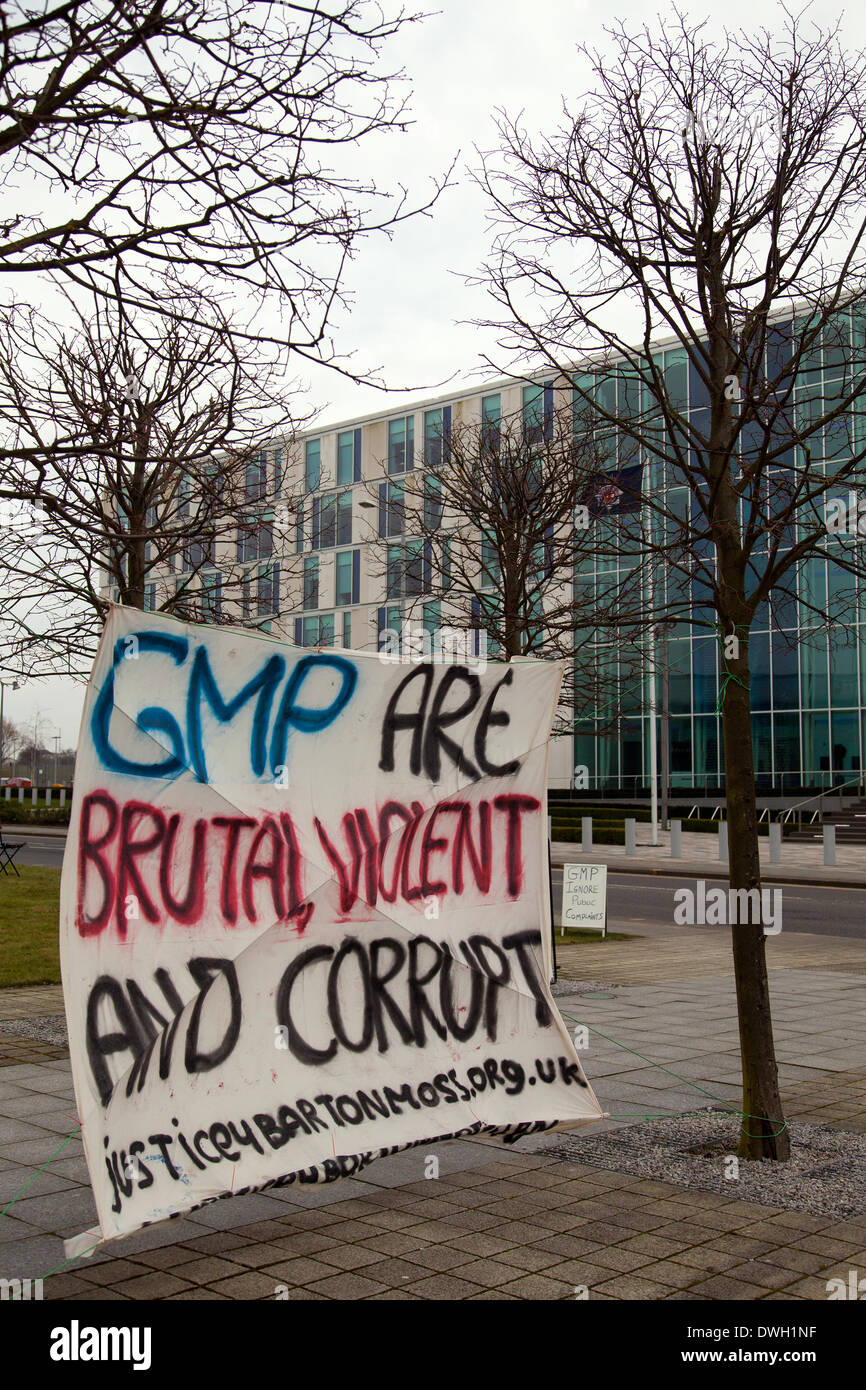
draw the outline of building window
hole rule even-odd
[[[351,484],[354,480],[354,431],[339,433],[337,443],[337,485],[342,486]]]
[[[190,504],[192,493],[192,484],[189,476],[183,475],[180,479],[177,488],[176,497],[178,518],[184,520],[188,519],[190,510]]]
[[[451,588],[452,582],[452,562],[451,539],[447,537],[442,541],[441,560],[441,564],[439,577],[442,592],[446,592]]]
[[[153,583],[147,583],[144,589],[144,611],[151,612],[155,611],[156,601],[156,585]]]
[[[307,491],[314,491],[319,487],[321,478],[321,440],[307,440],[305,447],[305,486]]]
[[[386,595],[388,599],[408,597],[415,597],[425,592],[423,553],[423,541],[412,541],[403,546],[389,547],[387,557]]]
[[[425,479],[423,498],[423,523],[425,531],[433,531],[441,527],[443,516],[442,487],[441,481],[437,478],[429,476]]]
[[[424,419],[424,463],[435,468],[441,466],[443,455],[443,410],[439,408],[425,412]]]
[[[347,486],[361,481],[361,465],[362,433],[361,428],[340,433],[337,439],[337,476],[336,481],[338,486]]]
[[[495,542],[491,537],[484,535],[482,539],[481,552],[481,564],[480,585],[481,589],[494,589],[500,585],[501,577],[498,551]]]
[[[183,560],[184,570],[190,572],[196,572],[202,569],[214,568],[215,562],[215,552],[214,537],[210,536],[189,542],[183,549]]]
[[[553,390],[552,383],[523,387],[523,431],[525,441],[530,444],[539,444],[552,437],[553,414]]]
[[[279,615],[279,564],[273,564],[259,568],[257,576],[257,614],[259,618]]]
[[[412,470],[414,449],[414,416],[389,421],[388,432],[388,474],[400,474]]]
[[[334,547],[336,540],[336,494],[331,494],[315,500],[313,504],[314,512],[313,525],[314,529],[313,542],[313,549]],[[316,535],[316,510],[318,504],[318,535]]]
[[[387,554],[386,592],[387,598],[400,598],[403,594],[404,560],[402,547],[389,547]]]
[[[338,607],[359,603],[360,555],[359,550],[341,552],[337,554],[335,567],[336,579],[336,590],[335,603]]]
[[[441,628],[441,603],[437,600],[436,602],[425,604],[423,608],[423,616],[422,620],[425,631],[431,635],[431,636]]]
[[[148,535],[154,532],[158,527],[158,516],[156,506],[152,505],[146,508],[145,519],[145,528]],[[145,540],[145,565],[150,565],[153,561],[154,550],[150,539]]]
[[[236,559],[238,563],[248,563],[271,558],[273,551],[273,519],[255,519],[238,527]]]
[[[303,553],[304,547],[304,507],[302,502],[297,505],[295,537],[295,553],[299,554]]]
[[[352,494],[348,492],[338,494],[334,492],[312,500],[312,534],[311,545],[314,550],[328,548],[338,545],[352,544]]]
[[[207,621],[216,621],[220,619],[222,612],[222,578],[220,574],[209,575],[201,581],[201,608],[203,619]]]
[[[319,599],[319,561],[317,556],[305,557],[303,576],[303,609],[314,609],[318,607]]]
[[[401,651],[403,614],[400,607],[381,607],[376,610],[377,632],[377,651],[385,651],[394,654]]]
[[[248,462],[245,469],[245,496],[247,501],[253,501],[260,500],[266,496],[267,488],[267,467],[266,454],[264,449],[257,454],[255,459]]]
[[[342,639],[341,644],[344,649],[351,649],[352,644],[351,631],[351,625],[352,615],[350,611],[344,611],[342,615]]]
[[[303,647],[311,647],[332,646],[334,642],[334,614],[321,614],[303,619],[300,633]]]
[[[339,495],[337,499],[336,544],[341,545],[352,544],[352,495],[349,491]]]
[[[402,535],[404,530],[405,504],[403,485],[398,483],[384,483],[379,485],[379,537],[384,538],[391,538]]]
[[[482,397],[481,409],[482,429],[482,444],[498,452],[500,444],[501,398],[499,394]]]

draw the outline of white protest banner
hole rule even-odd
[[[594,1123],[601,1113],[549,991],[549,906],[545,829],[548,734],[561,676],[557,663],[401,664],[350,651],[308,651],[239,630],[193,626],[133,610],[113,608],[91,676],[83,717],[61,903],[62,968],[76,1095],[100,1225],[96,1238],[108,1240],[240,1191],[336,1179],[396,1147],[484,1131],[511,1139],[538,1129]]]
[[[577,930],[599,930],[606,935],[606,892],[607,866],[582,863],[565,863],[563,869],[562,925]]]

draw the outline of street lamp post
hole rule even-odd
[[[54,747],[54,783],[56,784],[58,780],[58,751],[61,734],[58,732],[53,735]]]
[[[669,668],[667,634],[667,623],[663,622],[659,626],[661,658],[661,758],[660,814],[662,830],[669,830],[670,743],[670,708],[669,685]]]

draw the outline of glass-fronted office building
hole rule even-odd
[[[785,796],[847,783],[853,796],[866,755],[866,584],[821,556],[803,561],[783,592],[758,607],[750,638],[752,730],[758,791]],[[719,711],[721,644],[703,582],[692,579],[690,620],[658,629],[655,637],[656,711],[667,718],[650,719],[650,683],[618,658],[614,644],[597,643],[594,655],[608,669],[619,719],[613,730],[604,710],[580,723],[574,746],[575,765],[587,768],[589,788],[637,792],[649,782],[651,728],[668,729],[671,787],[708,793],[724,789],[722,729]],[[842,316],[833,333],[800,366],[792,403],[799,419],[807,419],[811,408],[823,415],[842,386],[847,360],[863,361],[862,317],[854,312]],[[708,415],[706,389],[680,348],[661,352],[669,393],[700,427]],[[851,448],[863,448],[859,416],[828,425],[812,443],[812,466],[830,471]],[[671,511],[685,516],[689,492],[662,463],[643,451],[643,487],[660,492]],[[582,583],[609,584],[611,569],[619,565],[624,579],[628,560],[587,561],[578,571]],[[612,374],[600,388],[609,395],[609,409],[623,411],[622,393],[635,387],[625,378]],[[627,457],[619,443],[619,461],[634,462],[634,446],[627,441]],[[828,495],[851,501],[846,483]],[[666,663],[669,672],[666,700],[660,673]],[[832,610],[833,622],[822,621],[815,610]],[[795,543],[795,527],[790,527],[783,543]],[[780,472],[794,461],[791,455],[780,460]],[[828,536],[828,550],[841,542]],[[754,565],[760,568],[762,553],[757,551]],[[852,357],[843,348],[847,336]]]

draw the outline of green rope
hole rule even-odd
[[[39,1167],[28,1182],[20,1189],[0,1212],[0,1218],[6,1215],[15,1202],[19,1200],[32,1185],[41,1173],[53,1162],[66,1146],[82,1130],[80,1125],[67,1136],[46,1162]],[[96,1242],[89,1250],[84,1251],[68,1260],[47,1274],[41,1277],[42,1282],[77,1260],[90,1253],[100,1242]]]
[[[55,1274],[59,1273],[69,1265],[90,1254],[96,1249],[100,1242],[95,1242],[93,1246],[66,1260],[62,1264],[46,1274],[40,1277],[37,1282],[43,1283]],[[23,1297],[23,1292],[13,1296],[10,1301],[14,1301]]]
[[[720,687],[715,713],[718,715],[722,714],[726,690],[729,684],[733,682],[741,686],[744,690],[749,691],[749,687],[725,666],[725,677]]]
[[[653,1067],[662,1070],[713,1100],[718,1104],[725,1106],[729,1114],[739,1116],[743,1119],[757,1119],[769,1124],[773,1123],[767,1116],[755,1115],[739,1110],[729,1102],[713,1093],[697,1083],[677,1073],[670,1068],[654,1061],[638,1051],[615,1039],[572,1015],[563,1013],[562,1017],[567,1018],[644,1061]],[[611,1116],[611,1118],[659,1118],[698,1113],[697,1111],[685,1111],[681,1112],[662,1112],[658,1115],[648,1114],[633,1116]],[[778,1129],[768,1137],[775,1138],[789,1127],[787,1121],[783,1121]],[[761,1135],[754,1135],[746,1131],[746,1137],[753,1138],[764,1137]]]
[[[29,1180],[0,1212],[0,1217],[5,1216],[11,1207],[25,1193],[40,1174],[49,1166],[75,1135],[80,1132],[81,1126],[79,1126],[68,1135],[57,1149],[44,1164],[40,1166]]]
[[[722,714],[726,691],[730,683],[737,684],[748,693],[750,693],[749,686],[731,671],[727,666],[724,654],[724,648],[722,643],[721,662],[724,674],[724,678],[720,686],[715,712],[717,716]],[[738,630],[741,631],[750,632],[750,624],[733,624],[733,630],[729,632],[724,632],[723,636],[734,636]],[[718,623],[720,631],[723,625]]]

